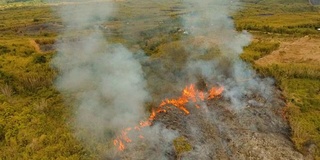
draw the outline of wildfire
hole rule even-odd
[[[222,87],[218,88],[212,88],[209,90],[209,94],[208,99],[212,99],[216,97],[217,96],[221,95],[222,91],[223,93],[224,88]]]
[[[186,107],[187,103],[193,102],[196,108],[200,108],[200,106],[196,103],[201,102],[202,102],[206,100],[210,100],[221,95],[224,89],[223,87],[215,87],[211,88],[208,92],[205,93],[196,89],[195,88],[194,84],[188,85],[190,86],[185,87],[183,91],[181,96],[175,99],[167,99],[163,100],[157,108],[152,110],[152,111],[147,121],[140,121],[139,125],[132,128],[130,127],[123,130],[122,130],[120,135],[116,137],[116,138],[113,142],[113,143],[117,148],[119,151],[123,151],[125,148],[125,143],[129,143],[133,141],[127,136],[129,132],[134,130],[139,131],[143,128],[149,126],[151,126],[157,115],[157,114],[162,113],[166,113],[168,109],[173,106],[185,113],[186,115],[190,114],[190,112]],[[145,138],[141,135],[138,137],[142,139]]]

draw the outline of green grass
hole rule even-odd
[[[57,92],[53,86],[53,81],[57,72],[52,70],[50,66],[51,59],[55,53],[54,51],[42,52],[36,49],[33,41],[39,44],[52,44],[56,38],[56,33],[44,31],[51,34],[46,34],[35,31],[27,33],[26,28],[45,23],[54,23],[60,21],[52,14],[52,10],[48,7],[35,7],[31,6],[11,7],[6,9],[0,10],[0,38],[0,121],[0,159],[94,159],[76,138],[74,137],[72,129],[69,125],[71,118],[71,107],[66,106],[59,92]]]
[[[299,35],[314,34],[318,33],[314,28],[320,25],[320,20],[319,16],[320,12],[320,6],[313,6],[309,5],[307,1],[293,3],[288,1],[288,3],[280,4],[282,3],[277,3],[263,2],[256,4],[247,4],[242,11],[235,16],[237,29],[241,30],[244,29],[251,31],[255,31],[268,33],[291,34]]]
[[[247,54],[242,54],[241,57],[244,60],[249,62],[253,62],[258,59],[269,54],[273,51],[277,49],[279,49],[278,48],[280,44],[279,42],[272,42],[261,41],[257,42],[253,42],[248,46],[244,49],[246,53]]]

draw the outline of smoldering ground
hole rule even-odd
[[[85,142],[88,147],[104,146],[103,157],[109,159],[174,159],[178,158],[189,159],[245,159],[249,156],[276,159],[280,157],[300,159],[301,155],[294,150],[291,143],[286,137],[288,133],[288,127],[285,121],[279,116],[278,112],[284,104],[279,98],[279,93],[274,89],[272,79],[259,77],[251,68],[239,58],[244,46],[250,43],[251,35],[245,31],[239,32],[234,29],[234,24],[230,15],[242,7],[240,1],[206,0],[198,1],[190,0],[176,2],[180,7],[189,11],[180,15],[179,24],[184,31],[180,39],[159,45],[156,49],[160,56],[145,56],[140,50],[140,54],[134,54],[123,45],[110,42],[99,25],[109,20],[118,12],[117,7],[118,2],[111,1],[85,2],[59,6],[57,10],[66,28],[57,44],[58,53],[53,60],[53,66],[60,72],[55,85],[59,90],[69,96],[73,97],[74,102],[76,135]],[[194,82],[199,90],[206,91],[213,86],[224,86],[224,91],[220,99],[215,99],[201,102],[201,109],[195,109],[192,103],[186,106],[191,112],[188,116],[173,108],[170,112],[158,114],[152,125],[127,134],[131,141],[125,144],[126,150],[118,151],[110,142],[126,128],[137,126],[142,120],[147,119],[149,114],[145,109],[146,104],[155,109],[163,99],[178,96],[184,87]],[[174,142],[177,137],[185,137],[192,148],[186,151],[179,152]],[[143,4],[143,1],[132,1],[131,3]],[[156,2],[153,7],[158,7],[159,3],[164,1]]]

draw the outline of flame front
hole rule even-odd
[[[222,94],[222,93],[224,89],[225,88],[221,87],[219,88],[211,88],[209,91],[208,99],[212,99]]]
[[[167,99],[163,100],[157,108],[152,110],[152,111],[147,121],[140,121],[139,125],[132,128],[130,127],[123,130],[122,130],[120,135],[116,137],[116,138],[113,142],[114,146],[116,146],[119,151],[123,151],[125,148],[125,143],[131,143],[132,141],[128,136],[129,132],[134,130],[136,131],[140,131],[142,127],[143,128],[149,126],[151,126],[157,115],[157,114],[162,113],[166,113],[169,108],[170,110],[172,106],[175,107],[183,112],[187,115],[191,113],[190,112],[186,107],[187,103],[193,102],[196,108],[200,108],[200,106],[196,103],[201,102],[202,102],[206,100],[210,100],[215,98],[221,95],[224,89],[223,87],[214,87],[210,89],[207,93],[205,93],[196,89],[195,88],[194,84],[188,85],[190,86],[185,87],[183,91],[181,96],[175,99]],[[138,137],[142,139],[145,138],[141,135]]]

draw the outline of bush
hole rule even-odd
[[[9,53],[11,50],[6,46],[0,45],[0,55],[3,54]]]
[[[177,138],[173,141],[175,151],[176,151],[177,156],[181,156],[181,154],[184,154],[182,153],[190,151],[192,150],[192,146],[191,145],[187,140],[185,137],[182,136]]]

